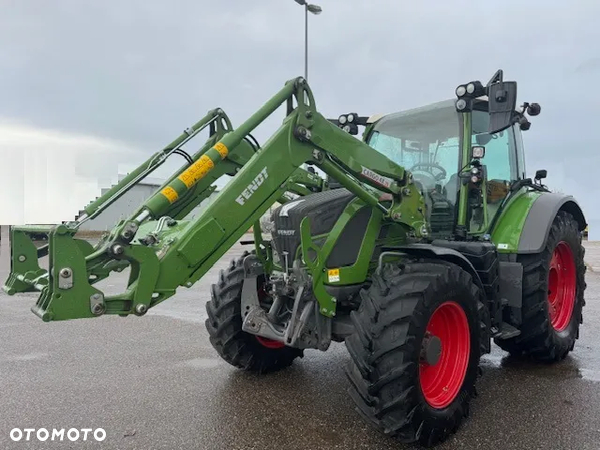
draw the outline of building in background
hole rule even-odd
[[[80,231],[95,232],[101,232],[110,230],[116,225],[119,220],[128,218],[132,213],[136,209],[152,195],[156,192],[159,187],[163,184],[165,180],[147,177],[135,185],[99,215],[93,219],[83,223],[80,227]],[[219,192],[217,189],[214,193],[189,213],[187,217],[191,219],[196,216],[210,204]],[[105,194],[112,186],[101,189],[100,195]],[[119,181],[123,179],[125,175],[119,175]]]

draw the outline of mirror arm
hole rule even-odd
[[[489,81],[486,86],[486,94],[490,95],[489,94],[489,90],[488,88],[494,83],[502,83],[503,79],[503,70],[499,69],[492,77]]]

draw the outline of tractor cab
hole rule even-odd
[[[423,107],[387,115],[376,121],[365,139],[370,146],[410,172],[425,199],[427,216],[435,235],[453,234],[459,185],[458,175],[463,163],[460,156],[460,139],[461,119],[452,100],[448,100]]]
[[[524,151],[521,132],[529,128],[529,123],[522,113],[516,110],[512,104],[507,107],[505,102],[490,101],[488,95],[477,95],[465,100],[462,95],[456,100],[448,100],[422,107],[385,115],[373,116],[364,121],[366,128],[363,139],[370,146],[410,172],[425,197],[428,218],[433,238],[444,238],[463,234],[473,237],[489,233],[495,216],[511,191],[511,186],[526,179]],[[526,105],[531,116],[539,112],[539,106],[533,104],[533,108]],[[504,82],[510,92],[508,103],[516,87]],[[468,94],[465,86],[463,91],[457,88],[457,94]]]

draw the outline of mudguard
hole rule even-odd
[[[586,228],[586,221],[582,210],[577,202],[572,196],[564,194],[539,191],[523,188],[522,191],[513,196],[501,213],[491,234],[491,240],[496,245],[498,253],[505,254],[532,254],[539,253],[545,246],[551,225],[556,214],[561,210],[571,213],[578,222],[581,232]]]
[[[414,243],[410,244],[382,248],[382,256],[387,252],[402,252],[410,255],[422,257],[433,257],[457,264],[459,266],[471,274],[475,283],[484,291],[484,286],[477,271],[471,262],[461,253],[453,249],[431,244],[421,243]]]
[[[531,206],[528,213],[519,239],[517,253],[522,254],[533,254],[541,252],[546,244],[552,223],[558,212],[562,210],[572,214],[579,225],[579,231],[583,231],[587,225],[583,212],[581,208],[573,196],[557,193],[544,193],[537,198]]]

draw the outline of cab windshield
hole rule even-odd
[[[373,148],[409,171],[413,174],[414,178],[422,187],[425,192],[437,191],[454,204],[458,189],[457,174],[459,170],[460,145],[459,138],[459,119],[453,101],[446,101],[425,107],[388,115],[380,120],[376,125],[367,143]]]

